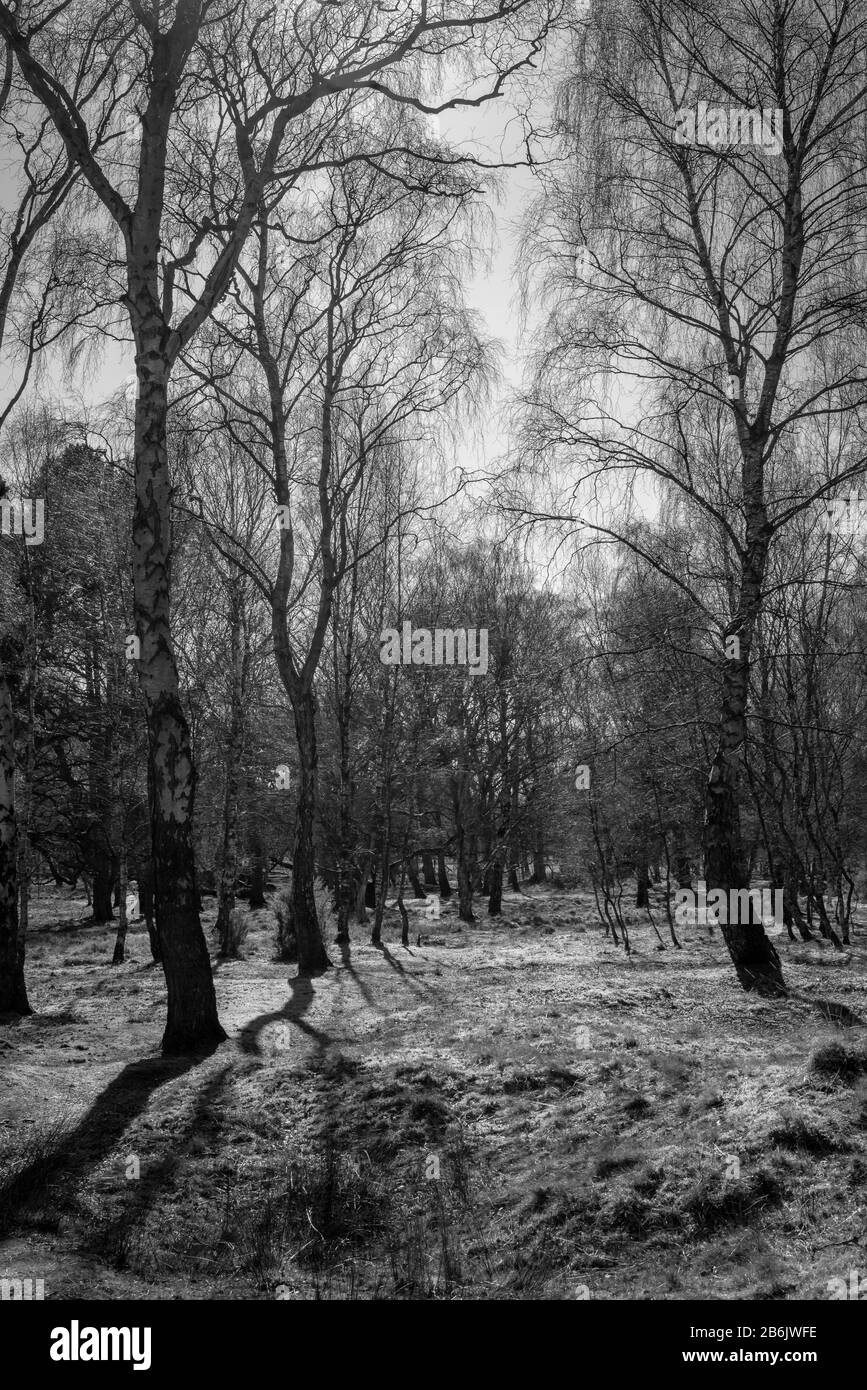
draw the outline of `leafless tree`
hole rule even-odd
[[[534,60],[553,16],[543,0],[499,0],[493,5],[419,1],[396,9],[350,3],[328,7],[308,0],[293,10],[253,2],[222,8],[211,0],[93,5],[63,0],[19,10],[0,2],[0,32],[34,98],[49,115],[72,161],[116,228],[126,308],[136,359],[134,567],[136,628],[141,644],[139,674],[148,709],[152,790],[152,832],[157,920],[169,997],[163,1051],[180,1052],[222,1041],[208,956],[198,916],[192,834],[195,776],[188,724],[180,696],[170,621],[171,499],[167,430],[170,379],[176,363],[227,291],[267,190],[276,178],[291,181],[317,164],[323,130],[330,131],[351,105],[377,98],[434,112],[462,103],[476,105],[498,95],[508,76]],[[435,80],[456,82],[458,91],[426,103],[421,94]],[[92,132],[99,127],[113,137],[97,146]],[[82,78],[75,87],[65,81],[69,68]]]

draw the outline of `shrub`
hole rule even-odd
[[[0,1232],[4,1233],[13,1227],[23,1211],[46,1197],[47,1185],[68,1154],[77,1127],[70,1113],[62,1110],[48,1116],[23,1135],[17,1148],[0,1156]]]
[[[833,1041],[816,1048],[810,1059],[810,1070],[816,1073],[851,1079],[867,1072],[867,1050],[858,1046],[849,1047],[837,1041]]]
[[[324,938],[337,924],[332,892],[324,882],[317,876],[314,881],[314,896],[319,924]]]
[[[222,957],[237,958],[240,953],[240,948],[249,933],[250,921],[246,912],[241,908],[236,906],[230,913],[227,920],[222,925],[218,917],[215,929],[217,933],[219,945],[219,952]]]
[[[297,960],[297,941],[294,923],[294,912],[292,904],[291,886],[282,889],[274,901],[274,910],[277,922],[276,943],[278,957],[281,961],[290,962]]]
[[[781,1114],[779,1123],[768,1133],[770,1142],[790,1151],[800,1150],[820,1155],[847,1151],[852,1147],[837,1127],[825,1119],[814,1117],[786,1109]]]
[[[765,1207],[779,1204],[788,1194],[785,1184],[769,1164],[764,1164],[736,1181],[725,1180],[719,1170],[700,1175],[686,1194],[682,1204],[683,1211],[692,1218],[697,1234],[707,1235],[728,1225],[738,1225],[748,1221],[755,1221],[757,1213]]]

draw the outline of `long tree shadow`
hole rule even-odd
[[[380,952],[395,971],[404,976],[408,976],[404,966],[389,950],[386,944],[381,940],[373,944]],[[411,954],[409,946],[406,951]]]
[[[240,1030],[240,1044],[242,1051],[248,1055],[262,1056],[258,1039],[262,1031],[270,1024],[288,1020],[316,1042],[318,1051],[322,1054],[333,1045],[333,1038],[306,1022],[303,1016],[309,1009],[315,996],[312,980],[304,975],[289,979],[291,992],[290,997],[282,1008],[257,1016]]]
[[[180,1134],[172,1134],[172,1150],[158,1160],[149,1163],[138,1179],[128,1185],[132,1188],[133,1196],[112,1220],[92,1233],[87,1248],[101,1255],[116,1256],[124,1252],[124,1242],[128,1240],[130,1231],[142,1227],[159,1194],[183,1164],[189,1154],[192,1140],[200,1134],[206,1122],[210,1120],[213,1107],[222,1094],[233,1066],[229,1062],[208,1080],[197,1096],[192,1114]]]
[[[369,989],[351,962],[350,943],[341,941],[337,943],[341,958],[342,966],[354,982],[366,1004],[372,1009],[382,1014],[382,1010],[376,1004]]]
[[[422,979],[409,973],[404,966],[389,950],[385,943],[381,941],[373,943],[391,967],[417,994],[438,997],[440,993]],[[405,948],[409,955],[413,955],[409,948]]]
[[[420,979],[408,972],[404,966],[390,951],[385,943],[381,940],[370,943],[385,959],[390,966],[417,995],[437,995],[437,991]],[[338,943],[344,965],[356,984],[366,1003],[380,1014],[385,1013],[375,1002],[369,990],[351,964],[348,943]],[[409,948],[405,948],[409,956],[414,955]]]
[[[71,1130],[62,1127],[37,1149],[31,1140],[31,1157],[20,1167],[16,1166],[0,1187],[0,1231],[14,1224],[17,1212],[43,1190],[54,1177],[63,1175],[64,1201],[71,1201],[83,1177],[113,1150],[132,1121],[142,1114],[154,1093],[161,1087],[201,1065],[209,1052],[177,1058],[152,1057],[128,1064],[110,1083]]]

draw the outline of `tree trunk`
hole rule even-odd
[[[472,838],[461,825],[458,832],[458,851],[457,868],[459,919],[470,924],[476,920],[473,910],[474,878],[475,863],[472,851]]]
[[[476,921],[472,907],[474,883],[475,857],[473,851],[474,836],[469,831],[467,820],[467,772],[459,772],[452,780],[452,798],[457,844],[457,868],[459,915],[460,920],[470,923]]]
[[[138,389],[135,417],[135,507],[133,525],[134,620],[141,643],[139,676],[147,707],[152,790],[151,826],[156,924],[167,988],[167,1020],[162,1042],[163,1053],[171,1055],[194,1051],[223,1041],[226,1035],[219,1023],[210,960],[196,904],[196,879],[192,836],[195,776],[189,729],[181,702],[170,625],[171,501],[167,446],[167,332],[162,324],[136,334]],[[138,292],[149,300],[149,292],[141,285]]]
[[[447,874],[444,851],[441,848],[437,853],[437,871],[438,885],[440,897],[444,900],[450,898],[452,894],[451,886]]]
[[[337,911],[338,927],[336,943],[349,943],[349,918],[353,900],[351,779],[349,765],[349,748],[348,729],[339,713],[338,718],[340,750],[339,827],[339,838],[337,884]]]
[[[490,883],[490,893],[488,907],[488,916],[499,916],[502,909],[503,866],[498,858],[491,866]]]
[[[233,761],[226,769],[226,781],[223,810],[223,834],[222,839],[216,932],[219,942],[219,954],[221,958],[237,957],[238,951],[231,927],[231,918],[236,906],[235,889],[237,874],[237,820],[238,764]],[[262,901],[258,905],[263,906],[265,901],[260,884],[256,884]],[[252,890],[250,904],[254,907]]]
[[[492,917],[500,915],[502,908],[503,879],[509,854],[511,827],[512,795],[506,772],[509,752],[507,714],[505,703],[501,702],[500,730],[501,750],[501,758],[503,766],[501,794],[499,801],[499,823],[497,829],[497,844],[490,870],[488,914]]]
[[[371,944],[380,945],[382,928],[390,881],[389,859],[391,850],[391,834],[390,813],[388,813],[381,846],[381,865],[376,903],[374,911],[374,923],[371,935]],[[376,872],[371,876],[376,883]]]
[[[34,647],[36,624],[33,600],[31,591],[29,610],[29,648],[27,668],[27,719],[25,775],[23,781],[23,798],[17,809],[19,881],[19,913],[17,934],[22,958],[22,975],[23,971],[23,959],[29,926],[29,906],[34,860],[31,838],[33,795],[36,763],[35,731],[36,727],[36,659]]]
[[[404,858],[397,898],[397,904],[401,920],[401,944],[405,947],[409,947],[409,920],[404,901],[404,890],[407,866],[406,859],[406,845],[404,851]]]
[[[544,884],[546,880],[546,857],[541,827],[537,826],[534,840],[533,861],[533,872],[530,881],[535,884]]]
[[[258,830],[254,830],[250,835],[249,844],[251,860],[251,881],[249,897],[249,905],[251,909],[261,909],[267,905],[264,893],[267,880],[266,849],[262,836]]]
[[[352,677],[355,611],[358,582],[358,567],[352,565],[350,575],[350,593],[345,642],[342,649],[339,640],[339,607],[335,614],[332,625],[339,760],[339,840],[337,874],[337,914],[338,926],[336,942],[343,945],[349,942],[349,919],[353,902],[353,787],[350,757],[350,736],[353,713],[353,694]]]
[[[784,914],[788,912],[792,921],[800,934],[802,940],[813,940],[814,938],[804,917],[798,898],[798,869],[795,867],[784,873],[783,887],[784,897]]]
[[[14,797],[15,781],[15,759],[14,722],[10,692],[5,672],[0,666],[0,1014],[28,1014],[32,1012],[27,997],[24,974],[25,940],[20,928],[18,894],[18,836]]]
[[[518,870],[519,858],[515,828],[518,824],[519,808],[519,777],[517,771],[514,767],[511,778],[510,832],[508,850],[508,879],[512,892],[520,893]],[[514,750],[517,757],[517,743]]]
[[[315,698],[311,690],[299,695],[293,703],[296,734],[300,765],[300,779],[293,858],[292,901],[298,948],[298,974],[307,976],[323,971],[331,964],[326,952],[318,920],[314,892],[315,867],[314,846],[314,823],[316,802],[317,746],[315,722]]]
[[[425,887],[437,887],[437,879],[433,862],[433,857],[430,851],[426,850],[421,852],[422,868],[422,880]]]
[[[483,896],[489,897],[492,891],[493,877],[493,838],[489,830],[486,830],[482,840],[481,865],[477,865],[477,878],[480,891]],[[480,808],[480,814],[485,818],[489,813],[487,806],[483,804]]]
[[[460,837],[459,844],[458,873],[458,887],[459,919],[470,924],[476,920],[473,911],[473,893],[471,868],[463,852],[463,837]]]
[[[152,869],[149,862],[144,862],[138,865],[137,877],[139,892],[139,903],[141,913],[145,920],[153,962],[159,962],[161,958],[159,940],[156,930],[154,910],[154,898]]]
[[[636,908],[646,908],[649,904],[649,890],[650,886],[648,856],[646,843],[642,841],[640,845],[636,861],[636,877],[637,883]]]
[[[422,886],[419,878],[417,858],[416,855],[410,855],[405,866],[407,875],[408,875],[415,899],[426,899],[427,895]]]
[[[113,892],[115,875],[113,862],[110,856],[102,852],[94,862],[93,887],[93,921],[97,924],[104,924],[113,921]]]
[[[704,836],[707,893],[720,889],[726,891],[749,889],[749,880],[741,844],[738,799],[738,759],[745,740],[749,669],[748,655],[751,630],[742,629],[740,635],[741,655],[725,659],[720,726],[717,747],[706,789]],[[739,981],[744,989],[766,996],[777,996],[786,994],[779,957],[750,901],[748,922],[724,923],[721,929]],[[750,590],[751,611],[757,611],[759,585],[753,580]]]
[[[840,939],[831,924],[824,901],[824,892],[819,892],[816,898],[816,904],[818,912],[820,933],[825,939],[830,940],[837,951],[842,949]]]
[[[225,783],[218,906],[216,929],[219,942],[219,955],[224,958],[238,957],[238,943],[232,930],[232,914],[235,909],[235,886],[237,875],[238,848],[237,831],[239,778],[244,745],[244,704],[246,659],[239,574],[235,574],[236,584],[230,595],[231,612],[230,655],[232,670],[230,723],[225,766]]]
[[[673,834],[674,840],[674,866],[678,887],[684,889],[692,888],[691,867],[686,846],[685,830],[683,824],[677,822],[674,826]]]
[[[383,732],[382,757],[382,807],[380,841],[381,872],[371,936],[372,945],[380,945],[382,926],[389,885],[389,862],[391,850],[392,818],[392,779],[391,775],[392,763],[391,739],[396,693],[396,684],[392,684],[388,694]],[[372,880],[376,883],[376,873],[372,872]]]
[[[107,689],[103,693],[102,678],[102,654],[95,632],[88,645],[84,666],[84,677],[87,700],[96,728],[105,720],[101,735],[88,744],[88,787],[89,821],[87,835],[87,849],[92,876],[93,920],[98,925],[113,921],[114,891],[117,879],[117,860],[113,847],[113,791],[111,779],[116,756],[110,718],[106,720],[106,706],[111,703],[113,659],[108,660]]]
[[[360,925],[367,922],[367,891],[370,874],[370,857],[366,852],[359,855],[360,863],[356,897],[356,916]]]
[[[128,875],[126,845],[121,839],[119,862],[119,920],[112,961],[112,965],[124,964],[125,954],[125,944],[128,924],[126,899],[128,883]]]

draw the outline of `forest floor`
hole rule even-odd
[[[867,1020],[867,927],[859,927],[846,954],[776,938],[788,984],[805,998],[768,1003],[738,988],[721,936],[700,925],[678,929],[683,949],[663,949],[635,911],[630,957],[603,935],[590,893],[545,888],[505,896],[503,918],[461,928],[452,903],[430,924],[412,912],[412,946],[401,948],[398,913],[388,912],[381,950],[357,924],[348,951],[328,945],[335,968],[313,981],[293,979],[294,967],[275,962],[273,913],[256,912],[239,962],[214,962],[220,1016],[230,1040],[204,1060],[164,1061],[159,1056],[165,994],[162,971],[151,964],[143,923],[130,928],[125,966],[110,967],[114,928],[87,927],[85,903],[44,894],[35,904],[27,974],[34,1016],[0,1028],[0,1275],[44,1280],[47,1298],[356,1298],[827,1299],[852,1270],[867,1272],[867,1029],[826,1023],[809,999],[836,999]]]

